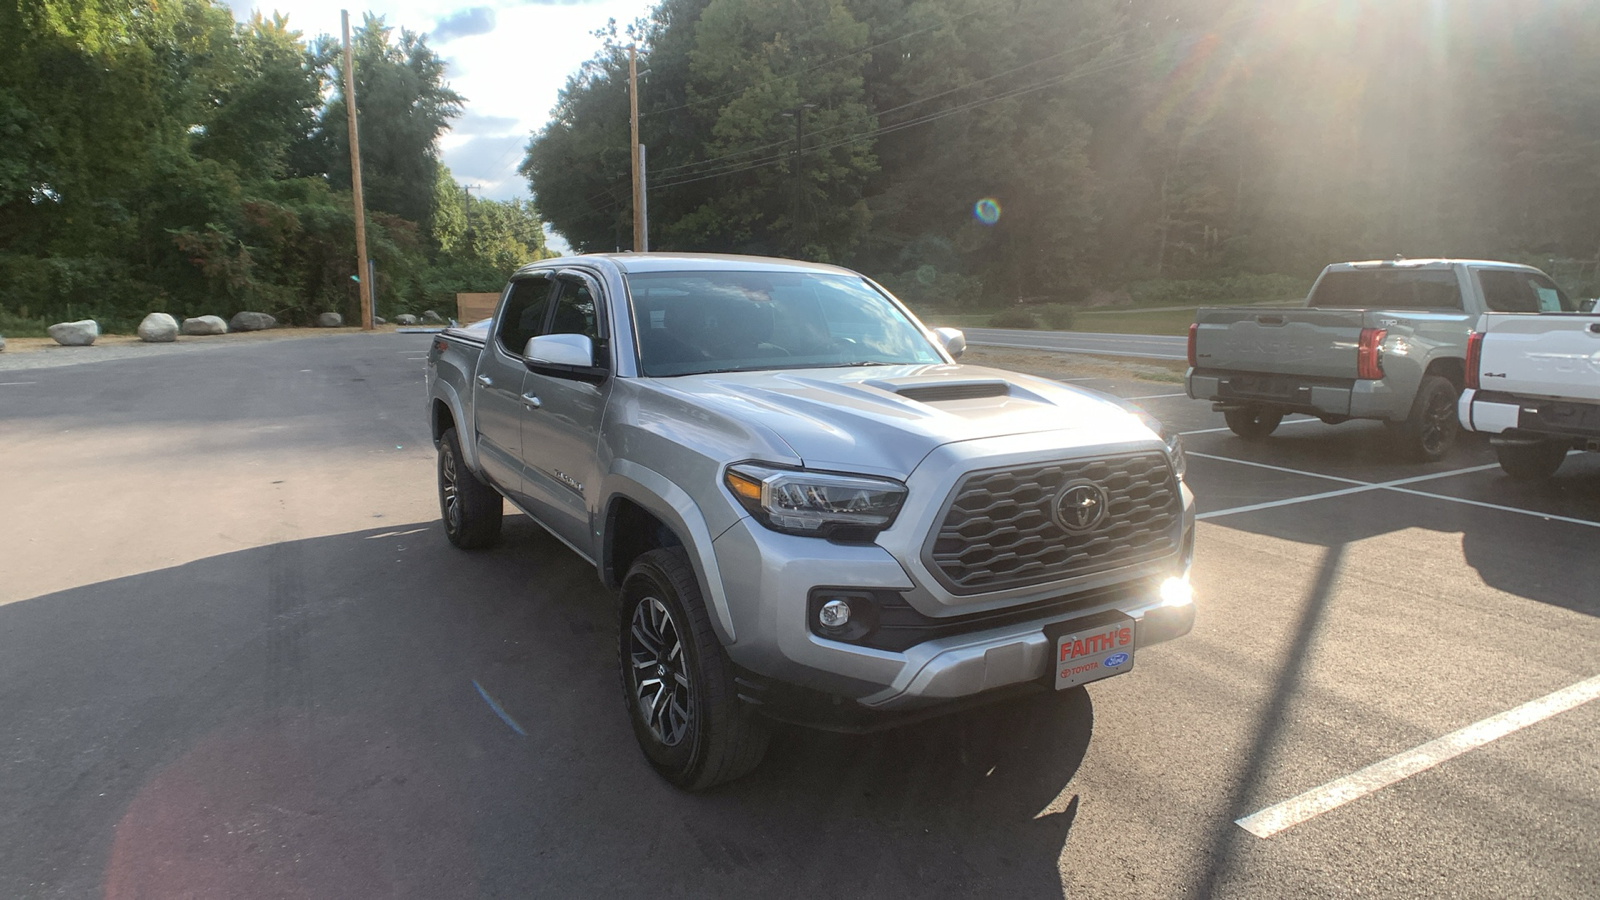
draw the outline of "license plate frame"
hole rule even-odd
[[[1129,672],[1133,669],[1138,641],[1137,620],[1116,610],[1058,623],[1043,629],[1052,646],[1052,681],[1056,690],[1064,690]]]

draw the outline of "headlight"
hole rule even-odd
[[[780,532],[850,541],[867,541],[893,523],[906,495],[906,487],[896,481],[871,477],[779,469],[753,464],[740,464],[727,468],[725,483],[744,508],[767,527]]]
[[[1170,455],[1175,475],[1181,479],[1186,475],[1186,458],[1181,435],[1174,433],[1169,435],[1160,420],[1143,410],[1135,407],[1132,411],[1138,416],[1143,423],[1160,437],[1166,445]]]

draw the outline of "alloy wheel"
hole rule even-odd
[[[656,739],[666,746],[677,746],[689,732],[693,719],[692,687],[683,645],[676,622],[663,602],[654,596],[645,596],[635,605],[630,628],[629,649],[631,663],[630,680],[639,715]]]

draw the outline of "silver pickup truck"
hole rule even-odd
[[[1200,309],[1190,330],[1187,390],[1192,398],[1213,401],[1234,433],[1247,440],[1260,440],[1275,431],[1285,414],[1302,412],[1334,425],[1352,419],[1377,419],[1389,425],[1399,450],[1409,458],[1426,461],[1441,459],[1453,449],[1459,432],[1455,404],[1464,385],[1467,336],[1480,315],[1487,312],[1537,312],[1537,296],[1528,289],[1530,282],[1552,292],[1556,285],[1538,269],[1508,263],[1464,260],[1392,260],[1330,264],[1314,284],[1303,307]]]
[[[1578,304],[1558,289],[1529,283],[1546,315],[1496,314],[1482,316],[1468,342],[1467,386],[1459,401],[1459,415],[1463,428],[1487,434],[1503,470],[1515,480],[1544,480],[1555,474],[1572,450],[1600,451],[1600,316],[1575,314],[1593,309],[1593,300]]]
[[[1195,615],[1187,578],[1193,551],[1193,499],[1183,483],[1182,445],[1151,418],[1111,398],[1038,378],[954,363],[965,344],[956,330],[927,331],[895,298],[859,274],[829,266],[729,256],[623,254],[543,261],[514,274],[491,321],[440,333],[428,355],[427,386],[445,535],[462,549],[486,546],[498,537],[505,498],[595,567],[603,583],[619,592],[619,662],[628,714],[646,759],[673,784],[695,790],[737,777],[761,761],[771,719],[848,730],[866,730],[1024,691],[1064,689],[1131,670],[1136,653],[1189,632]]]

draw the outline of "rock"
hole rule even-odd
[[[276,319],[268,314],[258,312],[242,311],[233,316],[229,323],[229,330],[235,332],[244,332],[270,329],[276,327],[277,323]]]
[[[140,339],[145,342],[174,342],[178,334],[178,324],[172,316],[165,313],[153,312],[143,319],[137,329],[137,333]]]
[[[396,320],[397,324],[403,326],[413,326],[419,323],[416,316],[411,314],[399,314]]]
[[[65,346],[85,346],[92,345],[100,334],[98,324],[93,320],[81,320],[74,322],[53,324],[47,329],[49,336],[59,344]]]
[[[421,317],[421,322],[427,324],[442,324],[443,320],[439,314],[432,310],[426,310]]]
[[[181,331],[182,335],[209,335],[224,334],[228,332],[228,325],[223,319],[214,315],[206,315],[199,317],[187,318],[182,322]]]
[[[383,317],[374,315],[373,320],[374,325],[383,325],[388,323]]]
[[[326,312],[319,315],[317,322],[318,327],[331,328],[343,326],[342,315],[332,312]]]

